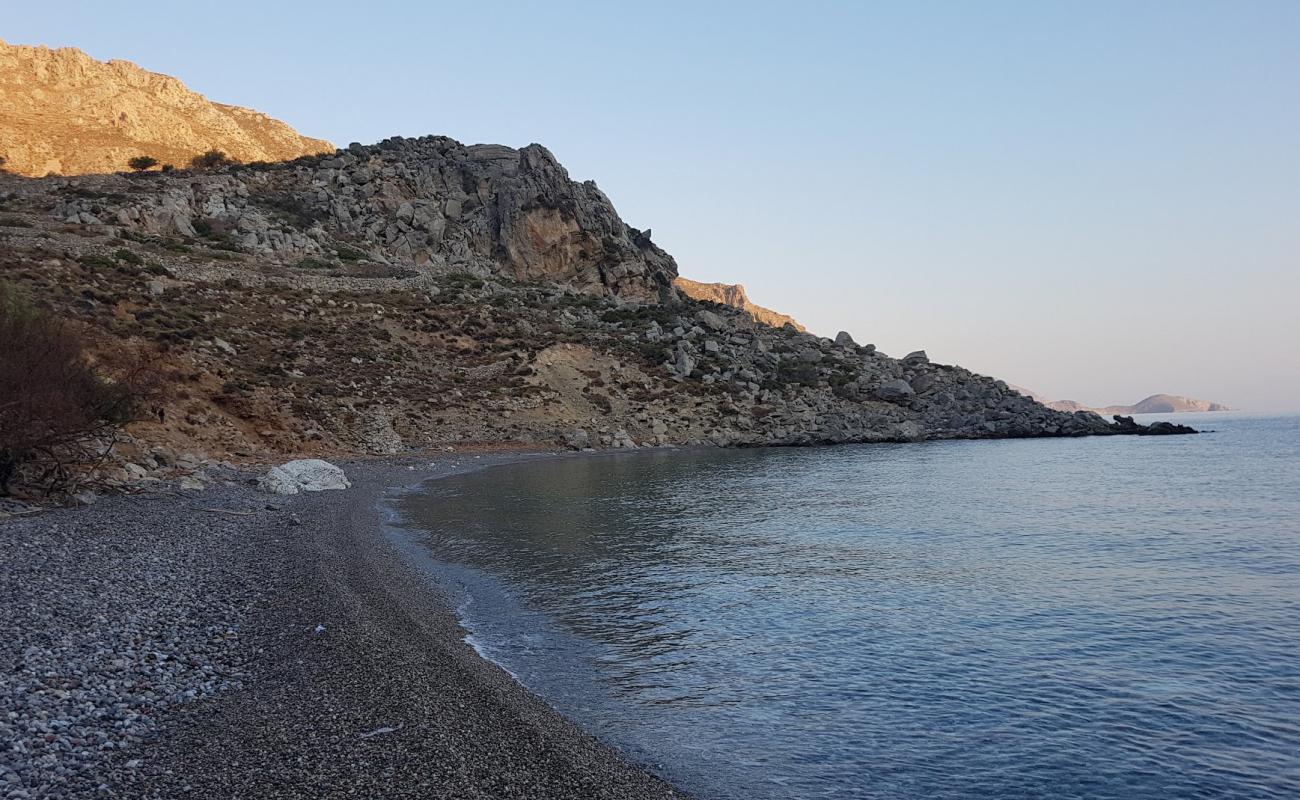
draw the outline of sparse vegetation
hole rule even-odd
[[[126,249],[119,249],[114,252],[114,256],[118,261],[137,266],[143,265],[144,261],[142,257],[130,250]]]
[[[147,155],[142,155],[130,159],[127,163],[129,168],[137,173],[149,170],[158,165],[159,161],[155,158]]]
[[[113,269],[117,267],[117,261],[108,257],[96,254],[88,254],[82,256],[77,259],[80,264],[93,270],[100,269]]]
[[[191,159],[189,168],[201,172],[208,172],[237,164],[238,162],[227,155],[223,150],[212,149]]]
[[[142,363],[115,370],[98,370],[89,359],[86,340],[77,327],[37,307],[8,283],[0,283],[0,341],[5,341],[6,357],[0,361],[0,495],[7,494],[18,471],[30,468],[32,482],[47,490],[63,486],[74,473],[75,467],[104,458],[115,443],[114,434],[124,423],[134,420],[158,387],[157,373]]]

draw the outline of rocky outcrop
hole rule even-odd
[[[394,138],[369,147],[355,144],[335,154],[262,167],[232,167],[211,174],[159,175],[112,182],[103,178],[91,196],[68,183],[56,212],[69,222],[120,227],[132,233],[169,237],[203,237],[283,265],[307,263],[326,268],[347,262],[370,261],[427,274],[458,273],[561,284],[582,292],[638,300],[660,300],[676,276],[676,263],[644,233],[625,224],[595,182],[575,182],[547,149],[536,144],[519,149],[498,145],[464,145],[446,137]]]
[[[275,161],[334,150],[328,142],[301,136],[286,124],[250,109],[216,103],[190,90],[174,77],[149,72],[125,60],[97,61],[78,49],[9,45],[0,40],[0,154],[6,160],[5,169],[25,175],[104,173],[126,169],[129,158],[148,154],[161,162],[184,166],[193,157],[215,147],[242,161]]]
[[[1115,427],[1118,433],[1141,435],[1170,435],[1193,434],[1198,432],[1189,426],[1182,425],[1165,421],[1160,421],[1147,425],[1137,424],[1131,416],[1123,416],[1117,414],[1113,416]]]
[[[743,311],[762,324],[778,328],[789,324],[797,331],[804,332],[805,328],[793,318],[751,302],[746,293],[744,286],[740,284],[702,283],[678,276],[674,282],[674,286],[685,295],[696,300],[711,302],[729,306]]]

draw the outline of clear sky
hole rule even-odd
[[[257,108],[338,145],[438,132],[466,142],[544,143],[578,179],[596,179],[631,225],[648,228],[692,279],[743,283],[755,301],[791,314],[824,335],[843,329],[895,356],[924,347],[933,358],[1002,377],[1047,395],[1098,404],[1135,401],[1152,392],[1186,394],[1256,410],[1300,410],[1300,1],[1071,2],[519,3],[44,2],[5,0],[0,37],[12,43],[79,46],[97,58],[124,58],[179,78],[213,99]]]

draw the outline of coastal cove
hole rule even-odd
[[[1177,415],[1213,433],[1198,437],[923,443],[803,449],[657,451],[510,465],[431,483],[393,503],[400,520],[389,530],[452,597],[473,646],[583,727],[690,792],[716,798],[1061,796],[1066,797],[1289,797],[1300,788],[1294,666],[1300,551],[1297,499],[1300,420],[1235,414]]]
[[[418,4],[362,9],[233,3],[214,10],[190,4],[59,4],[16,1],[0,34],[0,591],[0,800],[1300,800],[1300,404],[1298,272],[1300,1],[1235,4],[920,4]]]

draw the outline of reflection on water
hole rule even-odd
[[[533,462],[435,482],[401,508],[459,593],[464,621],[481,649],[575,720],[704,797],[1295,797],[1300,789],[1300,420],[1217,416],[1215,434],[1197,437],[938,443],[797,450],[657,452]]]

